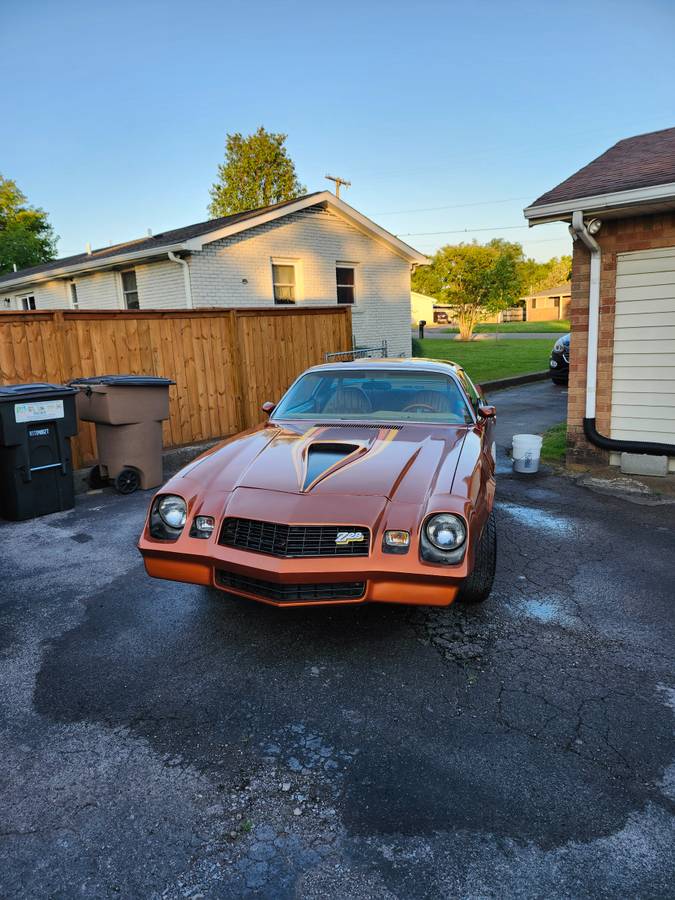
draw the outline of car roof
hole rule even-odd
[[[353,370],[363,370],[364,368],[405,369],[412,371],[424,371],[444,374],[462,372],[462,367],[449,360],[439,360],[416,357],[412,358],[400,357],[380,358],[374,359],[370,358],[345,362],[333,362],[314,366],[307,370],[311,372],[336,371],[343,372]]]

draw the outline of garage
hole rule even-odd
[[[573,466],[627,466],[634,472],[663,476],[675,470],[675,127],[662,130],[625,138],[533,202],[524,212],[530,226],[561,221],[568,223],[573,240],[571,320],[571,353],[567,423],[567,462]]]
[[[675,442],[675,246],[661,249],[618,254],[617,259],[615,323],[614,328],[614,355],[612,381],[611,437],[619,440]]]

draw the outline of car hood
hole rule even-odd
[[[433,493],[450,493],[464,441],[470,426],[428,425],[409,424],[378,427],[358,424],[310,425],[292,423],[282,426],[270,425],[236,437],[186,468],[177,478],[187,478],[197,493],[229,493],[238,489],[252,489],[315,497],[337,495],[369,496],[386,498],[403,503],[421,503]]]

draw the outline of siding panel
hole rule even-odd
[[[675,435],[675,247],[617,255],[617,265],[612,394],[611,436],[617,439],[673,442]]]

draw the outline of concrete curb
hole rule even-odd
[[[494,391],[535,382],[547,380],[550,376],[548,371],[532,373],[501,379],[480,382],[482,389],[486,391]]]

